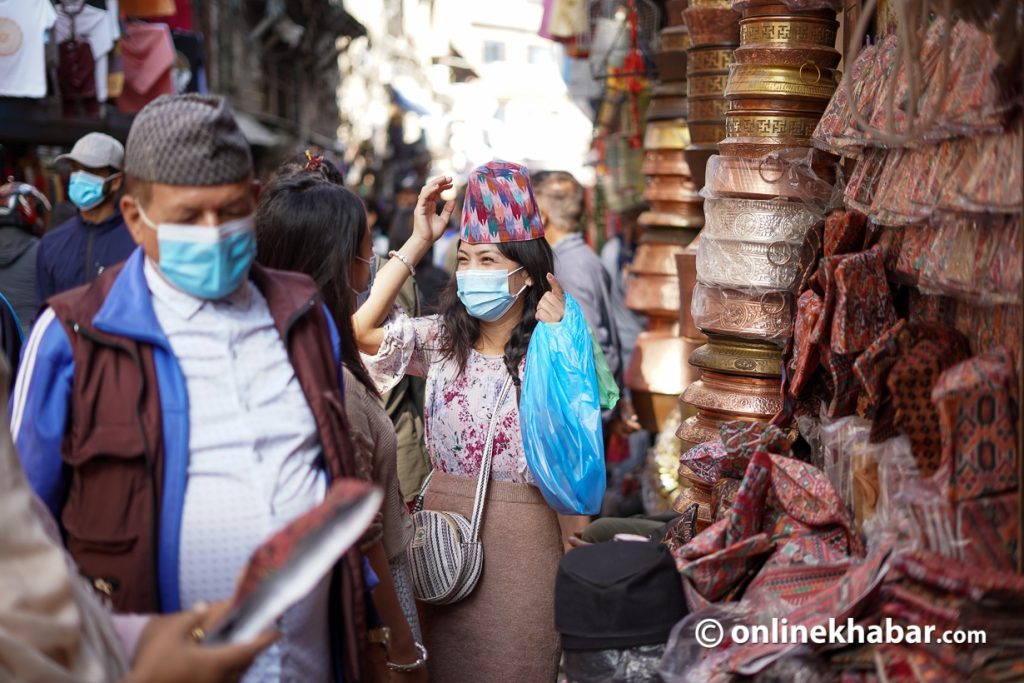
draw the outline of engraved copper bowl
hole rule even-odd
[[[649,177],[643,195],[645,200],[651,201],[680,202],[695,202],[701,199],[697,188],[689,175],[654,175]]]
[[[665,419],[677,406],[678,395],[700,374],[684,362],[684,354],[690,353],[705,342],[701,339],[687,339],[680,336],[678,325],[673,322],[656,329],[643,332],[637,337],[635,349],[625,373],[625,382],[633,394],[634,407],[645,430],[658,432]]]
[[[675,120],[650,122],[646,128],[644,140],[644,150],[683,150],[690,144],[690,137],[687,122],[681,118]]]
[[[709,335],[726,335],[744,338],[763,339],[783,343],[793,335],[794,317],[794,298],[790,293],[781,291],[721,288],[697,283],[693,289],[690,309],[694,325]]]
[[[823,19],[835,19],[837,14],[834,10],[827,8],[811,10],[794,10],[784,3],[762,0],[734,0],[733,9],[742,13],[744,19],[753,17],[768,16],[779,16],[796,15],[804,17]]]
[[[708,159],[719,152],[719,148],[717,144],[700,143],[702,144],[691,144],[684,149],[684,155],[691,172],[695,185],[699,187],[703,187],[705,183],[705,175]]]
[[[822,47],[792,46],[783,47],[764,45],[752,45],[738,48],[735,52],[736,63],[754,65],[799,67],[806,63],[812,63],[821,68],[832,69],[836,67],[841,60],[841,54],[835,49]]]
[[[800,285],[807,269],[813,262],[817,254],[809,240],[802,244],[779,240],[774,242],[747,241],[714,239],[706,235],[702,235],[697,257],[698,279],[705,284],[730,288],[755,288],[792,291]]]
[[[705,72],[717,72],[728,71],[729,67],[736,62],[734,55],[735,45],[695,47],[689,50],[687,67],[690,74],[697,74]]]
[[[690,73],[687,78],[688,88],[687,96],[691,99],[698,98],[723,97],[729,82],[730,75],[727,69],[715,72]]]
[[[706,172],[705,184],[706,192],[713,196],[762,199],[779,198],[826,203],[833,194],[834,164],[806,164],[805,158],[797,162],[788,161],[778,155],[773,155],[756,159],[718,155],[710,158]]]
[[[769,45],[779,47],[797,45],[822,47],[832,49],[835,45],[839,23],[833,19],[814,18],[801,15],[790,14],[761,16],[745,18],[740,21],[740,46],[759,45]]]
[[[688,29],[685,25],[674,25],[665,28],[660,33],[660,48],[663,50],[689,50],[691,47],[691,41]]]
[[[808,208],[803,203],[780,200],[768,200],[733,198],[710,198],[705,200],[705,212],[706,222],[702,237],[707,238],[753,243],[773,244],[783,242],[799,246],[803,243],[808,233],[823,220],[819,213]]]
[[[696,120],[690,120],[689,124],[691,141],[695,144],[715,144],[726,137],[726,124],[725,120],[700,121]]]
[[[688,7],[688,0],[668,0],[666,3],[666,12],[670,27],[674,27],[685,26],[683,16],[683,11]]]
[[[724,120],[726,114],[729,109],[729,101],[720,96],[713,97],[689,98],[687,102],[688,110],[688,116],[696,120]]]
[[[639,244],[634,259],[627,271],[625,304],[628,309],[675,320],[678,315],[679,303],[678,280],[676,271],[675,255],[682,252],[686,245],[654,242]]]
[[[679,81],[686,80],[687,76],[687,51],[684,49],[675,49],[671,50],[663,49],[654,54],[654,59],[658,72],[659,78],[664,81]]]
[[[770,155],[800,148],[811,149],[811,141],[807,138],[788,138],[784,139],[766,138],[725,138],[719,144],[719,150],[723,156],[743,157],[749,159],[758,160]]]
[[[702,203],[684,204],[685,211],[679,210],[664,211],[654,207],[640,214],[637,223],[646,228],[662,228],[682,230],[693,230],[695,234],[704,224],[704,218],[702,208]]]
[[[689,362],[692,366],[711,371],[753,377],[779,378],[782,374],[783,360],[780,347],[770,342],[744,339],[737,339],[719,335],[710,335],[707,343],[694,351],[689,358]]]
[[[690,7],[683,12],[684,21],[689,29],[692,46],[697,47],[711,45],[739,44],[739,21],[741,17],[740,13],[727,8],[711,7]]]
[[[689,115],[688,101],[685,93],[681,96],[654,96],[646,113],[646,121],[656,121],[682,119],[686,119]]]
[[[692,243],[682,253],[676,255],[676,263],[680,297],[679,322],[683,336],[694,338],[703,336],[703,332],[699,330],[692,313],[692,304],[697,286],[696,259],[697,249],[696,244]]]
[[[755,97],[756,98],[734,98],[728,100],[728,111],[744,111],[748,110],[761,111],[777,111],[782,110],[794,112],[813,112],[821,116],[829,104],[820,100],[791,100]]]
[[[699,533],[712,524],[713,520],[712,508],[714,503],[713,490],[712,486],[702,481],[685,465],[681,464],[678,469],[681,491],[671,506],[674,511],[681,514],[692,505],[696,503],[698,508],[695,530]]]
[[[656,275],[664,275],[677,278],[677,269],[676,256],[685,252],[686,246],[672,243],[646,242],[638,245],[634,258],[629,268],[631,272]],[[673,318],[675,318],[675,311],[673,311]]]
[[[732,419],[759,420],[769,420],[782,409],[781,380],[777,378],[759,378],[736,375],[731,375],[704,369],[700,380],[690,384],[683,393],[683,401],[698,408],[698,417],[702,414],[715,420],[727,421]],[[681,433],[681,438],[689,438]]]
[[[690,176],[690,172],[682,150],[646,150],[642,170],[645,175],[671,175]]]
[[[736,64],[732,67],[725,93],[727,99],[761,98],[763,99],[830,100],[838,85],[839,73],[831,69],[824,69],[809,62],[799,67]]]
[[[795,112],[787,110],[745,110],[741,111],[729,111],[726,115],[726,138],[811,138],[820,119],[818,114],[811,112]],[[691,139],[693,134],[691,121]]]

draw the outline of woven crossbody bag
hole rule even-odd
[[[415,596],[418,600],[432,604],[452,604],[462,600],[471,594],[479,580],[483,566],[483,547],[480,541],[480,529],[490,477],[494,438],[500,410],[513,384],[510,376],[503,386],[492,413],[475,494],[472,522],[459,513],[422,509],[424,495],[433,476],[433,472],[428,476],[420,493],[416,498],[413,515],[414,537],[409,549]]]

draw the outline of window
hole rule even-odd
[[[552,61],[552,54],[551,49],[547,46],[535,46],[528,46],[528,61],[532,64],[544,64]]]
[[[486,63],[500,62],[505,60],[505,44],[497,41],[485,41],[483,47],[483,61]]]

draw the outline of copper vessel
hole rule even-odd
[[[706,227],[701,237],[719,240],[733,240],[748,243],[774,244],[782,242],[798,245],[802,244],[810,230],[822,222],[823,218],[819,212],[800,203],[774,199],[770,200],[760,200],[740,198],[710,198],[705,201]]]
[[[839,23],[833,19],[810,18],[802,15],[790,14],[788,15],[774,15],[745,18],[740,21],[740,46],[744,47],[752,45],[791,46],[818,46],[832,49],[835,45]]]
[[[760,111],[764,110],[773,111],[784,110],[794,112],[813,112],[820,116],[824,113],[828,103],[820,100],[791,100],[757,97],[749,98],[734,98],[728,100],[728,111],[744,111],[749,110]]]
[[[682,150],[649,150],[645,152],[642,170],[645,175],[669,175],[690,176],[690,172]]]
[[[683,12],[683,16],[690,33],[692,47],[711,45],[739,45],[739,21],[741,17],[740,13],[726,8],[704,7],[690,7]]]
[[[659,33],[660,41],[660,48],[663,50],[689,50],[691,46],[691,41],[688,30],[685,25],[676,25],[674,26],[668,26]]]
[[[696,120],[724,120],[726,114],[729,109],[729,102],[719,95],[714,97],[688,98],[688,115]]]
[[[678,211],[666,211],[653,207],[649,210],[641,213],[638,219],[638,224],[646,228],[665,228],[676,229],[687,232],[691,230],[695,233],[705,223],[701,204],[682,204],[687,208],[685,213]]]
[[[691,172],[694,182],[697,187],[703,187],[705,183],[705,175],[708,159],[719,152],[719,148],[717,144],[700,143],[702,144],[691,144],[684,149],[684,155]]]
[[[788,161],[778,155],[769,156],[758,159],[718,155],[710,158],[706,172],[705,187],[710,195],[724,197],[767,198],[778,197],[788,199],[825,203],[830,199],[833,189],[834,165],[808,165],[801,160],[797,162]]]
[[[694,338],[703,337],[703,333],[697,326],[692,314],[692,301],[697,284],[696,261],[697,247],[696,243],[692,243],[682,253],[676,255],[676,265],[680,296],[679,321],[681,331],[684,336]],[[699,242],[699,237],[694,242]]]
[[[685,95],[678,97],[655,97],[652,101],[646,113],[646,121],[657,121],[681,119],[686,119],[689,115],[688,101]]]
[[[726,137],[739,138],[811,138],[821,117],[815,113],[805,113],[786,110],[747,110],[726,112]],[[694,139],[693,122],[690,121],[691,139]]]
[[[734,53],[736,63],[755,65],[773,65],[798,67],[806,63],[811,63],[823,68],[835,68],[841,60],[841,54],[833,48],[798,46],[791,46],[783,47],[764,45],[754,45],[737,48]]]
[[[724,120],[712,121],[704,121],[690,120],[689,124],[691,140],[694,144],[714,144],[726,137],[726,124]]]
[[[633,263],[629,266],[627,271],[625,304],[629,309],[649,315],[674,319],[678,317],[679,299],[677,274],[675,270],[675,255],[682,252],[685,246],[680,244],[650,243],[641,243],[637,248]]]
[[[716,239],[703,234],[698,255],[698,278],[705,284],[728,288],[751,288],[768,290],[791,291],[799,286],[808,268],[814,264],[817,244],[812,245],[810,240],[802,244],[784,241],[768,242]]]
[[[781,381],[777,379],[745,377],[704,370],[700,380],[692,383],[683,394],[682,401],[697,408],[697,415],[684,421],[677,435],[681,439],[698,444],[718,438],[718,426],[731,420],[766,421],[782,410]]]
[[[680,491],[672,506],[673,511],[681,514],[694,503],[698,504],[698,512],[695,526],[698,533],[710,526],[713,520],[712,507],[714,502],[713,495],[713,489],[711,485],[701,480],[685,465],[680,464],[678,470],[680,485]]]
[[[638,273],[677,276],[677,261],[676,256],[685,252],[687,247],[679,244],[667,244],[659,242],[644,242],[637,247],[634,258],[630,266],[631,271]]]
[[[768,342],[733,338],[719,335],[709,335],[707,344],[697,349],[689,358],[689,363],[704,370],[752,377],[781,378],[783,361],[781,348],[775,344]]]
[[[835,19],[836,11],[827,8],[811,10],[793,10],[784,3],[767,0],[734,0],[733,9],[742,13],[744,19],[753,17],[766,16],[773,16],[798,15],[804,17],[823,19]]]
[[[683,11],[688,7],[688,0],[668,0],[666,3],[666,15],[671,27],[685,26],[683,15]]]
[[[687,76],[688,87],[688,91],[687,95],[689,99],[698,98],[723,97],[729,81],[729,70],[721,70],[723,71],[712,72],[692,73]]]
[[[701,198],[695,185],[689,175],[653,175],[648,178],[643,197],[648,201],[671,202],[699,202]]]
[[[744,290],[716,287],[698,283],[693,289],[690,309],[695,326],[709,335],[726,335],[745,338],[763,339],[783,343],[793,335],[794,315],[794,297],[788,292],[768,290]]]
[[[681,81],[687,79],[687,51],[684,49],[677,49],[671,50],[663,49],[654,53],[654,60],[657,67],[659,78],[664,81]]]
[[[729,67],[735,63],[734,54],[735,44],[720,46],[711,46],[690,48],[688,56],[688,73],[695,73],[728,71]]]
[[[669,413],[677,407],[678,394],[698,376],[698,372],[684,361],[685,356],[703,344],[703,339],[687,339],[678,335],[679,329],[677,322],[663,319],[655,324],[661,327],[640,333],[636,345],[625,374],[625,382],[632,392],[634,407],[643,427],[649,431],[658,432]]]
[[[809,62],[798,67],[737,64],[732,67],[725,93],[727,99],[741,99],[754,98],[769,99],[820,100],[829,101],[837,88],[840,74],[832,69],[824,69]]]
[[[761,138],[725,138],[719,143],[718,147],[722,156],[742,157],[753,160],[759,160],[769,155],[799,148],[811,149],[811,141],[807,138],[789,138],[783,139]]]
[[[659,150],[670,149],[681,150],[686,148],[690,143],[689,129],[684,118],[666,121],[655,121],[648,124],[645,131],[644,150]]]

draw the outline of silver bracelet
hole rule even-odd
[[[405,256],[396,250],[392,250],[388,252],[389,259],[391,257],[396,258],[403,263],[408,270],[411,276],[415,278],[415,268]]]
[[[428,653],[426,649],[422,644],[416,642],[414,643],[419,655],[419,659],[411,664],[399,664],[388,661],[386,666],[392,671],[403,673],[410,672],[422,668],[426,663],[428,659]]]

